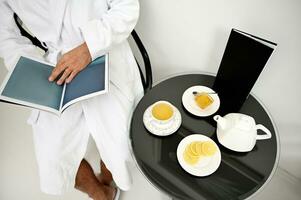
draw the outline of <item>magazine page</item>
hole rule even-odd
[[[108,54],[96,59],[89,64],[86,68],[76,75],[74,79],[70,83],[66,85],[65,91],[63,97],[61,112],[65,109],[72,104],[82,100],[90,98],[108,92],[109,82],[108,56]]]
[[[45,110],[51,112],[58,113],[60,107],[60,103],[63,89],[63,86],[58,85],[54,82],[49,82],[48,78],[53,68],[54,67],[49,64],[29,58],[21,56],[17,62],[15,66],[7,75],[1,87],[0,94],[0,98],[4,101],[39,109]]]

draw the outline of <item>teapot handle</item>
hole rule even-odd
[[[271,138],[272,136],[271,132],[264,126],[260,124],[257,124],[256,127],[257,131],[259,129],[265,132],[267,134],[263,135],[257,135],[256,138],[258,140],[263,140]]]

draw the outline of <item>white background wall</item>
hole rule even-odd
[[[202,0],[140,0],[141,14],[139,22],[136,29],[140,35],[150,55],[153,66],[155,82],[163,78],[180,72],[201,71],[216,73],[232,26],[279,43],[278,47],[253,89],[253,93],[263,101],[275,120],[278,127],[281,140],[281,158],[280,163],[281,167],[301,180],[301,127],[300,117],[301,88],[299,78],[301,71],[298,67],[301,62],[301,53],[300,49],[301,43],[301,0],[229,0],[225,1],[217,0],[206,1]],[[74,191],[62,197],[51,197],[39,192],[39,183],[30,127],[26,125],[25,121],[29,113],[27,109],[0,103],[0,200],[10,200],[29,199],[33,200],[40,199],[46,200],[63,199],[86,199],[86,196]],[[300,181],[281,171],[276,173],[271,183],[256,199],[300,199]],[[161,199],[160,194],[148,184],[142,176],[138,176],[136,185],[130,193],[125,193],[122,199],[137,199],[154,200]],[[0,61],[0,80],[2,80],[5,72],[4,68]]]
[[[301,179],[301,109],[300,105],[301,99],[301,50],[301,0],[210,0],[140,0],[141,10],[140,20],[136,28],[142,39],[149,53],[152,62],[154,79],[156,81],[176,73],[195,71],[217,72],[231,28],[236,28],[278,43],[278,47],[256,83],[252,91],[266,106],[272,115],[278,128],[281,141],[281,153],[280,166]]]

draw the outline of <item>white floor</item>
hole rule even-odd
[[[31,132],[31,127],[26,124],[26,119],[29,113],[27,109],[20,107],[4,104],[0,104],[0,200],[59,200],[88,200],[87,196],[75,190],[73,190],[61,197],[45,195],[39,191],[39,181],[38,177]],[[262,192],[254,197],[253,199],[263,200],[268,199],[281,200],[285,199],[292,200],[297,200],[301,199],[301,184],[300,180],[295,178],[282,169],[278,169],[272,180]],[[134,179],[134,183],[133,187],[130,191],[121,193],[121,200],[166,200],[170,198],[163,194],[153,187],[137,169],[133,169]],[[5,72],[4,69],[0,65],[0,80],[2,80]]]

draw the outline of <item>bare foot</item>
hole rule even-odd
[[[111,200],[110,192],[106,187],[108,186],[103,185],[105,184],[100,183],[99,182],[98,187],[95,191],[91,193],[90,197],[94,200]]]
[[[107,198],[107,200],[112,200],[114,199],[117,192],[117,189],[110,186],[108,186],[104,185],[103,189],[104,189],[105,194]]]
[[[105,194],[102,192],[98,191],[94,193],[90,196],[89,194],[90,198],[92,198],[94,200],[109,200]]]
[[[105,184],[106,185],[110,185],[106,182],[108,181],[105,181],[102,174],[100,173],[95,175],[97,176],[96,177],[99,182]]]
[[[113,180],[113,178],[111,172],[106,168],[105,164],[101,161],[101,174],[99,174],[96,176],[99,182],[100,182],[106,185],[110,186]]]
[[[93,170],[87,161],[83,159],[81,163],[80,164],[76,177],[75,184],[75,188],[83,192],[88,194],[89,196],[95,200],[108,200],[105,191],[104,184],[100,183],[95,176]]]

